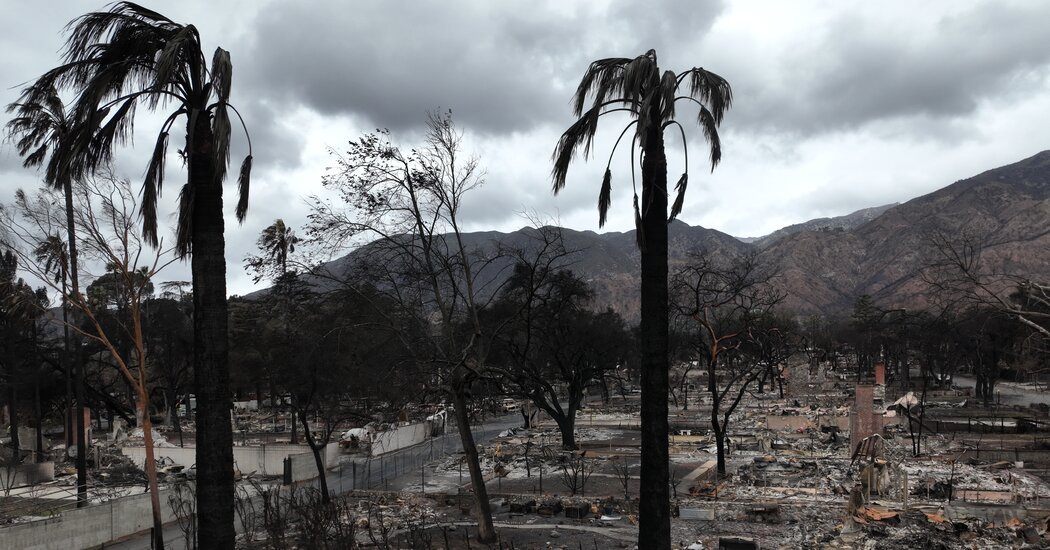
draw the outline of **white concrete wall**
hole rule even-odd
[[[301,454],[290,456],[291,472],[291,482],[294,483],[319,477],[315,461],[311,452]]]
[[[255,400],[249,400],[245,401],[234,401],[233,405],[235,409],[239,409],[250,410],[254,411],[258,410],[258,402]]]
[[[283,462],[286,457],[309,452],[309,447],[304,445],[278,444],[255,446],[233,447],[235,467],[245,474],[255,472],[266,475],[283,475],[284,469]],[[156,459],[167,458],[176,464],[182,465],[188,468],[196,463],[196,449],[192,447],[155,447],[154,452]],[[123,454],[129,457],[137,464],[141,466],[145,463],[145,447],[137,446],[125,446],[122,450]]]
[[[429,428],[427,423],[420,423],[401,426],[395,429],[376,434],[371,444],[371,456],[377,456],[422,443],[429,436]]]
[[[284,458],[292,457],[292,481],[301,481],[317,477],[317,472],[312,453],[307,445],[271,444],[266,445],[239,447],[233,447],[235,465],[244,475],[253,472],[265,475],[280,476],[284,474]],[[190,467],[196,463],[196,450],[192,447],[181,448],[177,447],[154,447],[155,459],[167,458],[176,464]],[[341,453],[338,441],[327,444],[323,452],[325,467],[330,468],[339,464]],[[123,454],[130,458],[141,467],[145,464],[145,447],[135,446],[127,446],[122,449]]]
[[[309,447],[305,445],[275,444],[258,446],[244,447],[234,447],[234,458],[236,467],[244,474],[254,471],[266,475],[283,475],[284,469],[284,458],[309,451]]]
[[[293,483],[313,479],[318,477],[318,473],[315,460],[311,451],[308,450],[304,453],[290,456],[291,466],[291,480]],[[326,469],[335,467],[339,464],[342,453],[338,442],[333,442],[328,444],[322,452],[322,459]]]
[[[0,548],[35,550],[62,550],[97,547],[116,539],[149,529],[152,525],[152,513],[149,494],[143,493],[80,509],[71,509],[54,518],[9,526],[0,528]],[[168,502],[169,490],[161,490],[160,495],[162,521],[166,523],[176,519]]]
[[[32,550],[61,550],[98,547],[114,540],[147,530],[152,526],[152,512],[148,493],[141,493],[85,508],[68,510],[54,518],[0,527],[0,549],[13,548]],[[309,480],[317,476],[316,466],[308,447],[291,445],[266,445],[255,447],[234,447],[234,453],[238,468],[246,473],[254,469],[268,475],[283,475],[283,458],[291,456],[294,481]],[[427,424],[413,424],[387,432],[378,437],[383,453],[424,442],[427,437]],[[157,457],[165,456],[187,467],[195,463],[195,448],[159,447],[154,449]],[[338,464],[342,454],[337,441],[326,446],[324,453],[326,467],[332,467]],[[160,490],[162,521],[168,523],[176,519],[168,500],[171,490]],[[141,464],[145,459],[145,447],[124,447],[123,453]],[[367,468],[362,464],[359,469],[363,476]]]
[[[327,445],[324,452],[326,468],[331,468],[337,466],[340,462],[342,450],[338,441],[333,441]]]

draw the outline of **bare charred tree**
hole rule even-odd
[[[601,384],[605,376],[624,363],[629,347],[630,335],[622,318],[615,311],[594,312],[589,309],[593,294],[587,284],[570,270],[560,266],[567,256],[560,246],[560,232],[552,228],[542,228],[533,253],[518,251],[516,264],[497,301],[483,312],[485,324],[504,327],[496,336],[493,352],[504,368],[500,370],[505,389],[510,395],[527,399],[553,418],[561,431],[563,449],[575,449],[575,419],[588,387]]]
[[[146,456],[144,468],[148,479],[153,513],[153,545],[163,549],[163,533],[150,414],[150,392],[148,387],[147,350],[143,329],[144,323],[143,306],[152,286],[150,280],[175,259],[171,251],[160,247],[154,252],[138,234],[136,222],[136,204],[130,182],[109,177],[89,179],[74,185],[75,221],[76,236],[85,257],[107,266],[120,295],[112,297],[125,305],[127,315],[114,318],[122,320],[115,326],[104,326],[102,319],[111,303],[107,300],[98,300],[81,293],[65,295],[66,302],[85,317],[88,329],[75,325],[69,328],[104,348],[120,375],[133,390],[137,416],[141,419]],[[48,190],[31,197],[19,190],[14,209],[5,209],[2,221],[11,240],[4,244],[16,252],[24,269],[46,282],[58,293],[65,287],[47,276],[47,265],[38,263],[33,252],[35,245],[53,234],[48,230],[61,224],[63,212],[53,207],[61,202],[56,191]],[[131,346],[120,346],[118,338],[125,338]]]
[[[866,374],[873,372],[873,366],[879,355],[881,344],[882,321],[885,316],[883,311],[875,305],[871,296],[866,294],[858,297],[855,301],[849,325],[851,332],[852,347],[856,360],[857,371],[856,376],[858,381]]]
[[[702,365],[707,368],[708,392],[712,400],[711,425],[716,441],[718,475],[725,475],[726,436],[730,418],[751,384],[768,370],[761,360],[746,356],[741,351],[745,344],[756,339],[755,334],[758,329],[756,319],[771,312],[784,296],[771,285],[772,274],[762,269],[753,255],[718,264],[706,255],[694,255],[686,266],[676,272],[671,282],[673,305],[677,321],[692,328],[696,352]]]
[[[19,402],[24,400],[23,393],[30,389],[27,381],[32,379],[37,431],[37,450],[41,449],[41,435],[38,382],[39,378],[40,355],[38,347],[38,321],[46,310],[47,300],[46,291],[42,288],[36,291],[17,274],[18,257],[0,241],[0,300],[0,385],[3,389],[3,399],[9,416],[10,456],[0,456],[0,462],[9,466],[21,464],[21,452]],[[36,460],[40,461],[39,451]]]
[[[479,161],[463,155],[460,135],[449,115],[431,114],[424,146],[408,152],[390,142],[387,132],[372,133],[350,143],[348,152],[337,159],[337,166],[323,179],[325,187],[340,197],[334,202],[314,197],[307,235],[312,244],[332,252],[375,239],[358,253],[359,263],[345,267],[350,275],[333,278],[368,281],[398,307],[385,313],[388,327],[413,354],[413,360],[430,388],[451,399],[474,493],[480,541],[488,543],[496,540],[486,488],[470,423],[469,401],[475,384],[490,376],[487,361],[492,329],[481,324],[479,314],[486,302],[478,275],[493,259],[481,257],[464,244],[459,216],[464,196],[483,183]]]
[[[159,368],[163,385],[154,389],[164,398],[166,422],[172,427],[178,436],[180,447],[185,445],[179,412],[179,403],[183,396],[190,393],[193,378],[192,367],[192,313],[189,309],[193,301],[189,299],[179,299],[171,291],[164,291],[159,298],[151,299],[148,304],[149,314],[147,318],[147,346],[151,351],[151,363]]]
[[[503,373],[507,393],[528,399],[554,419],[561,433],[563,449],[575,449],[575,417],[582,404],[587,387],[600,386],[606,374],[614,371],[623,362],[628,350],[630,336],[623,319],[614,311],[593,312],[570,302],[559,302],[562,298],[554,298],[557,303],[550,302],[538,304],[524,317],[516,318],[521,324],[502,331],[497,344],[510,366]],[[554,277],[562,281],[551,284],[562,285],[575,275],[566,271]],[[541,301],[553,297],[541,291]]]
[[[925,423],[927,391],[948,385],[953,374],[958,366],[968,361],[966,341],[969,337],[964,329],[963,317],[957,312],[951,309],[945,309],[936,314],[926,311],[912,314],[908,327],[916,336],[912,341],[913,349],[909,350],[916,356],[920,374],[917,383],[917,395],[913,392],[914,400],[904,397],[898,406],[899,413],[908,418],[913,456],[919,456],[922,452],[923,433],[928,429]]]
[[[1050,338],[1050,285],[1019,275],[994,271],[984,257],[985,242],[973,235],[951,236],[935,232],[927,238],[937,251],[937,258],[923,273],[923,278],[939,296],[940,300],[966,304],[972,306],[987,306],[997,309],[1043,337]]]
[[[987,405],[992,401],[1001,363],[1021,329],[1029,333],[1029,338],[1044,342],[1050,340],[1050,285],[1021,275],[995,271],[984,258],[985,242],[976,235],[953,236],[941,233],[932,233],[927,239],[936,252],[936,258],[922,273],[923,280],[929,285],[936,301],[950,307],[966,311],[970,321],[974,374],[977,381],[976,393]],[[1017,326],[1013,329],[1002,320],[1010,320]]]
[[[1001,367],[1011,355],[1013,347],[1022,329],[1016,317],[996,308],[987,307],[969,308],[963,323],[967,344],[969,362],[976,380],[975,394],[987,406],[992,405],[995,397],[995,387],[1000,378]]]
[[[400,366],[404,355],[397,339],[389,330],[384,330],[382,317],[373,308],[380,305],[397,306],[385,302],[382,295],[359,288],[357,292],[337,292],[306,297],[306,306],[293,321],[301,328],[293,348],[297,359],[284,365],[281,371],[282,386],[293,396],[292,403],[303,430],[304,437],[314,456],[320,482],[322,502],[330,503],[323,454],[339,425],[348,420],[371,420],[369,416],[355,405],[355,397],[364,397],[369,374]]]
[[[759,361],[764,370],[758,380],[758,393],[763,393],[766,383],[776,387],[780,398],[784,397],[783,381],[788,360],[799,346],[796,334],[792,332],[790,320],[779,316],[771,312],[765,312],[756,316],[753,323],[748,332],[748,343],[751,356]]]

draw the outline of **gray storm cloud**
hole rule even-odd
[[[1050,133],[1041,122],[1050,106],[1050,35],[1044,29],[1050,10],[1046,2],[887,2],[869,6],[837,3],[660,2],[468,2],[266,2],[219,6],[197,0],[152,6],[176,20],[198,24],[206,45],[228,48],[234,60],[234,98],[248,123],[256,159],[251,210],[246,225],[227,224],[230,290],[243,293],[249,287],[239,261],[253,250],[258,231],[280,216],[296,227],[306,220],[302,196],[318,191],[330,147],[339,150],[365,130],[389,128],[398,144],[415,145],[428,110],[450,109],[486,170],[486,184],[465,206],[471,229],[521,227],[520,210],[556,216],[578,229],[597,229],[595,206],[600,178],[616,122],[606,125],[594,159],[571,167],[569,187],[556,198],[550,192],[550,155],[559,133],[572,122],[569,100],[589,62],[600,57],[637,55],[655,47],[663,67],[677,70],[699,65],[723,75],[733,84],[736,100],[723,125],[724,161],[715,174],[707,174],[700,131],[690,129],[692,178],[683,221],[752,236],[810,216],[843,214],[872,204],[906,200],[982,170],[1020,159],[1048,146]],[[5,105],[17,98],[17,86],[58,63],[62,27],[75,16],[104,7],[101,1],[60,2],[46,11],[27,3],[8,2],[0,38],[0,99]],[[626,158],[615,159],[613,209],[607,230],[630,230],[630,178]],[[23,171],[9,143],[0,149],[0,201],[10,201],[15,187],[35,185],[37,174]],[[134,148],[120,154],[126,177],[140,180],[152,141],[146,122]],[[171,212],[183,173],[173,154],[183,136],[174,136],[163,208]],[[237,163],[245,145],[237,140],[233,157]]]

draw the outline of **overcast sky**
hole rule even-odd
[[[605,57],[632,57],[656,48],[661,68],[679,71],[696,65],[723,75],[733,86],[735,101],[722,126],[723,161],[710,175],[701,132],[690,126],[691,178],[682,220],[739,236],[759,236],[792,223],[913,198],[964,178],[1050,148],[1050,2],[964,1],[891,2],[537,1],[194,1],[144,3],[174,20],[197,25],[209,52],[219,45],[230,51],[234,65],[233,100],[245,115],[256,153],[248,221],[239,227],[233,219],[234,186],[227,187],[227,233],[229,292],[242,295],[254,288],[242,265],[261,229],[280,217],[295,228],[302,225],[308,211],[302,196],[317,192],[334,150],[373,128],[388,128],[398,143],[416,144],[428,110],[449,109],[486,170],[486,185],[472,196],[464,214],[470,230],[514,230],[526,224],[519,212],[537,212],[578,230],[597,230],[596,197],[609,146],[619,130],[613,120],[604,128],[595,159],[571,167],[567,187],[557,198],[550,193],[550,156],[558,136],[572,121],[569,99],[590,60]],[[0,103],[16,100],[18,86],[57,64],[68,20],[105,6],[100,0],[39,2],[0,0]],[[613,162],[613,202],[606,230],[632,229],[629,157],[622,155]],[[40,175],[23,169],[10,143],[0,146],[0,200],[10,203],[15,189],[37,187]],[[158,119],[142,116],[136,146],[120,153],[117,171],[137,182],[142,179]],[[170,214],[184,170],[171,161],[163,207]],[[165,273],[168,279],[189,279],[189,264],[174,264]],[[670,178],[681,172],[681,155],[670,155]],[[680,150],[680,137],[668,136],[669,148]]]

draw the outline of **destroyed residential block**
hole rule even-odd
[[[579,503],[574,503],[567,505],[564,509],[566,518],[573,519],[582,519],[588,516],[591,510],[590,504],[583,502]]]

